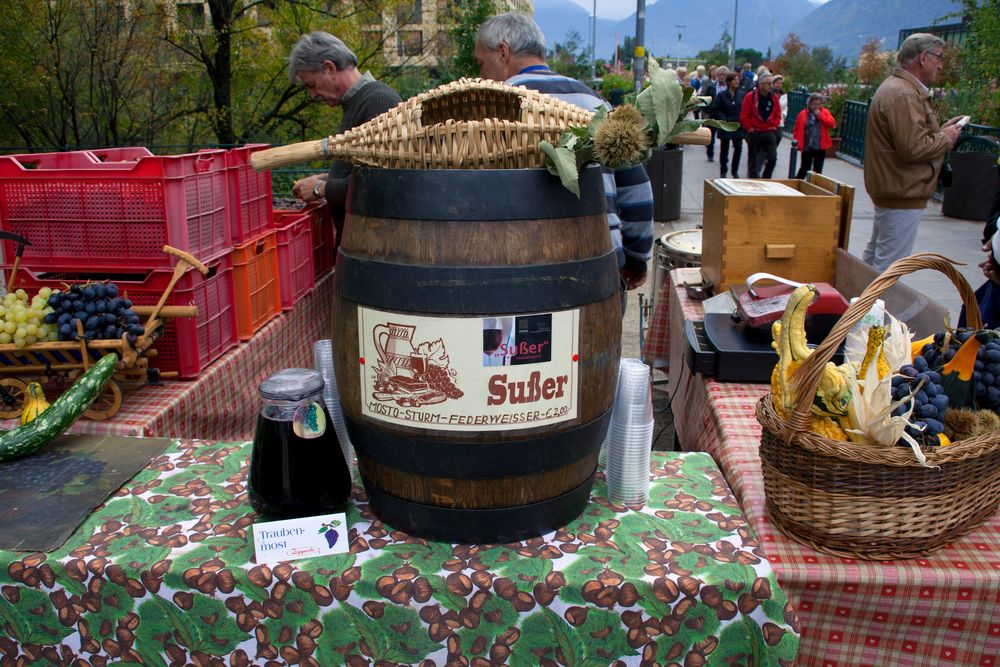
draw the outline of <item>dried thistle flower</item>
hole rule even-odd
[[[597,128],[594,138],[595,153],[600,162],[611,167],[638,163],[642,161],[649,146],[645,117],[635,106],[623,105],[610,112],[606,120]]]

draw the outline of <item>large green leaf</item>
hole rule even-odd
[[[124,618],[135,607],[135,601],[124,588],[105,579],[100,591],[101,607],[97,612],[88,612],[84,614],[95,636],[101,639],[106,638],[113,638],[118,619]],[[102,635],[99,629],[103,626],[111,629],[107,635]]]
[[[788,632],[778,647],[768,648],[764,641],[761,628],[752,617],[742,616],[725,626],[719,636],[719,645],[709,656],[706,664],[715,667],[727,667],[733,664],[746,664],[767,665],[776,664],[779,657],[794,658],[798,644],[798,638]],[[782,645],[787,637],[791,638],[788,647]],[[793,651],[788,655],[790,647]]]
[[[499,546],[482,550],[479,555],[480,562],[489,567],[491,572],[510,579],[516,584],[519,590],[530,593],[536,583],[543,582],[545,578],[552,570],[552,560],[548,558],[529,557],[521,556],[514,550],[505,546]]]
[[[272,643],[278,646],[282,645],[277,641],[285,626],[292,631],[289,642],[293,643],[300,627],[319,616],[320,611],[318,605],[308,593],[298,588],[290,587],[282,600],[283,609],[280,618],[265,618],[264,625],[268,629]],[[297,606],[298,611],[292,611],[291,605]]]
[[[22,644],[57,645],[65,637],[72,633],[73,629],[60,624],[48,595],[40,590],[19,588],[20,599],[17,605],[11,605],[4,599],[0,606],[0,628],[5,622],[9,624],[15,638]]]
[[[628,645],[626,634],[620,614],[601,609],[591,608],[583,625],[576,629],[577,634],[584,639],[585,650],[586,654],[583,664],[589,667],[603,667],[621,658],[638,654]],[[587,640],[591,637],[602,637],[599,641]]]
[[[684,91],[673,70],[663,70],[654,58],[647,58],[650,85],[649,90],[654,100],[654,109],[658,133],[656,144],[659,146],[665,144],[669,138],[673,134],[673,130],[684,110]]]
[[[196,643],[195,639],[197,632],[193,626],[190,616],[170,601],[161,597],[154,597],[145,601],[139,606],[140,628],[142,634],[146,636],[170,636],[175,629],[185,647]]]
[[[513,646],[509,662],[511,667],[536,667],[539,663],[539,657],[536,651],[557,648],[561,650],[566,665],[580,665],[584,654],[584,644],[570,625],[561,616],[546,608],[523,620],[521,637]]]
[[[317,641],[316,659],[322,665],[333,665],[344,664],[344,655],[336,649],[353,644],[357,644],[361,637],[351,616],[342,608],[338,608],[329,612],[322,617],[323,632]]]
[[[554,146],[547,141],[542,141],[539,145],[548,158],[546,165],[550,173],[559,176],[562,185],[580,198],[579,175],[576,159],[573,149],[563,146]]]
[[[412,608],[386,604],[383,617],[376,623],[361,610],[348,606],[342,607],[350,617],[359,639],[363,640],[371,652],[373,661],[386,661],[394,663],[415,664],[434,651],[439,650],[441,646],[430,640],[416,611]]]
[[[238,644],[246,640],[246,634],[240,630],[223,603],[216,599],[197,595],[194,599],[193,608],[187,613],[196,620],[197,635],[197,644],[190,649],[217,656],[223,656],[233,651]]]
[[[182,610],[170,601],[156,597],[142,603],[139,608],[141,637],[169,636],[175,629],[179,636],[181,645],[191,652],[198,651],[217,656],[227,655],[240,643],[246,640],[246,634],[237,627],[234,620],[222,602],[216,599],[203,596],[195,596],[190,610]],[[147,657],[145,651],[159,650],[154,643],[144,645],[143,658]]]
[[[442,576],[433,574],[429,575],[425,575],[433,591],[433,599],[438,602],[447,609],[457,612],[465,608],[467,603],[466,598],[452,592],[448,587],[446,581]]]
[[[475,655],[483,655],[494,642],[497,636],[511,627],[516,625],[518,618],[518,613],[511,603],[497,596],[491,596],[482,606],[478,626],[473,629],[464,628],[459,631],[458,635],[462,642],[463,654],[471,657]],[[485,639],[483,652],[473,654],[472,647],[481,636]],[[500,615],[496,621],[490,621],[487,615],[498,611]]]
[[[144,634],[139,634],[136,639],[135,648],[138,653],[147,667],[167,667],[167,663],[163,657],[163,644]]]
[[[424,626],[413,608],[387,604],[384,608],[384,615],[378,624],[392,629],[388,649],[384,655],[373,656],[375,660],[382,660],[405,664],[417,664],[432,652],[438,650],[442,647],[430,639]]]

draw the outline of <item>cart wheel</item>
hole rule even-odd
[[[26,383],[19,379],[15,378],[4,378],[0,380],[0,418],[11,419],[19,417],[23,410],[26,397]]]
[[[100,421],[108,419],[117,413],[122,404],[122,391],[118,383],[113,379],[111,379],[89,408],[83,414],[86,418]],[[81,369],[76,369],[70,373],[69,379],[74,380],[82,373]]]

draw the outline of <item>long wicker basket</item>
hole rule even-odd
[[[866,314],[877,299],[902,276],[924,268],[940,270],[956,285],[966,306],[970,327],[982,327],[974,292],[949,259],[929,252],[898,260],[872,282],[793,377],[797,397],[802,397],[789,420],[782,419],[774,410],[770,394],[757,404],[756,415],[762,427],[760,454],[764,478],[767,510],[774,524],[788,536],[819,551],[840,556],[874,560],[920,557],[977,528],[996,511],[1000,502],[1000,431],[939,447],[924,449],[930,468],[919,464],[910,448],[866,445],[832,440],[808,431],[809,410],[824,368],[853,326]]]
[[[461,79],[415,96],[365,123],[335,136],[256,152],[250,156],[254,169],[261,170],[325,159],[340,159],[353,163],[386,168],[485,169],[534,168],[544,166],[545,155],[538,146],[542,139],[554,143],[571,127],[586,127],[593,118],[593,113],[557,98],[520,86],[479,79]],[[707,127],[670,139],[674,143],[708,144],[711,135]]]

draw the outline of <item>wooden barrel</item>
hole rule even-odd
[[[453,542],[511,542],[550,531],[578,517],[587,503],[611,410],[619,363],[621,335],[620,278],[608,230],[600,169],[585,169],[579,200],[545,170],[397,170],[355,167],[349,189],[345,232],[336,263],[333,329],[336,375],[345,419],[372,509],[384,522],[414,535]]]

